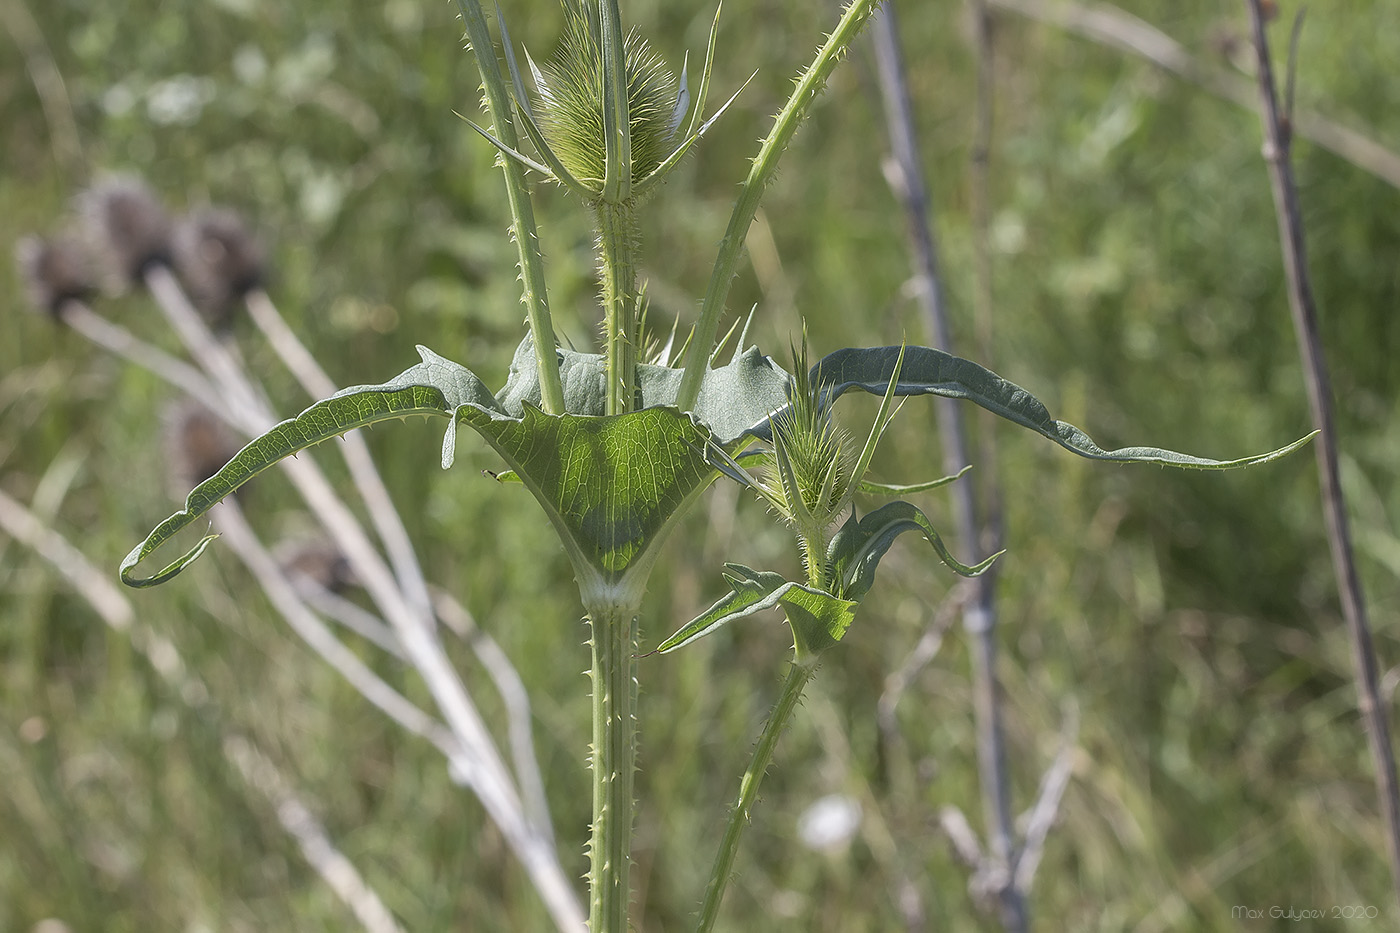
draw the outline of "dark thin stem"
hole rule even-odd
[[[1000,691],[996,676],[996,650],[995,573],[988,573],[972,580],[973,596],[964,610],[964,625],[971,641],[979,766],[991,855],[999,864],[998,876],[1005,879],[996,893],[1004,927],[1015,932],[1029,929],[1024,898],[1012,882],[1016,852],[1000,713]],[[929,195],[925,187],[898,37],[894,0],[885,4],[873,27],[880,83],[892,153],[898,169],[896,190],[908,217],[911,255],[922,286],[920,295],[932,345],[951,352],[951,336],[940,287],[935,242],[929,216]],[[966,430],[958,402],[940,398],[937,409],[945,472],[955,473],[969,462]],[[974,484],[964,481],[952,488],[955,521],[962,547],[974,560],[981,554]]]
[[[1246,0],[1258,62],[1258,79],[1265,144],[1263,153],[1268,164],[1279,229],[1290,304],[1314,425],[1321,433],[1315,444],[1328,538],[1355,665],[1359,707],[1375,766],[1379,802],[1395,888],[1400,895],[1400,793],[1385,708],[1379,696],[1377,666],[1362,588],[1354,559],[1347,514],[1339,476],[1337,437],[1330,383],[1318,329],[1316,305],[1309,280],[1301,212],[1290,160],[1290,133],[1282,127],[1260,0]]]

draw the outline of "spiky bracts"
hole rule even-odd
[[[541,131],[558,158],[578,180],[600,192],[606,169],[603,54],[597,4],[586,0],[565,2],[566,26],[556,55],[546,66],[533,70],[538,92],[536,113]],[[634,28],[624,38],[624,74],[631,145],[630,175],[635,182],[647,177],[671,154],[679,121],[675,115],[678,92],[676,77]]]

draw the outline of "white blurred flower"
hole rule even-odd
[[[811,849],[821,851],[833,851],[848,845],[862,822],[862,809],[859,801],[848,795],[834,794],[822,797],[809,806],[798,819],[798,833],[802,843]]]

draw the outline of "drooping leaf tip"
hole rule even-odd
[[[122,583],[133,588],[145,588],[152,587],[168,582],[184,570],[190,563],[199,558],[211,543],[220,536],[216,533],[210,533],[203,538],[188,551],[151,577],[141,578],[134,576],[135,567],[158,545],[153,545],[150,537],[138,544],[122,561],[119,570],[119,576]]]

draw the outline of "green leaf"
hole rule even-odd
[[[915,506],[905,501],[897,501],[886,505],[860,519],[853,513],[833,537],[828,548],[827,560],[834,591],[844,598],[861,601],[872,587],[879,562],[898,536],[907,531],[921,532],[945,563],[955,572],[966,577],[977,576],[986,570],[1001,553],[994,555],[975,565],[965,565],[953,558],[925,514]]]
[[[646,409],[616,418],[600,418],[606,396],[602,356],[559,350],[561,380],[569,414],[552,417],[541,412],[538,368],[529,337],[517,350],[505,388],[497,397],[473,372],[420,346],[421,362],[384,385],[351,387],[279,424],[246,446],[222,470],[189,493],[184,509],[163,521],[121,562],[121,579],[132,586],[155,585],[173,577],[208,547],[208,537],[150,578],[136,578],[136,565],[244,483],[286,457],[352,429],[413,414],[449,418],[442,448],[442,466],[449,467],[455,455],[457,423],[466,423],[486,439],[545,508],[580,575],[580,583],[614,584],[655,551],[671,520],[715,474],[704,458],[710,440],[729,443],[763,422],[782,402],[788,376],[755,350],[710,373],[697,412],[714,420],[713,428],[671,408],[681,372],[660,367],[639,366],[639,381]]]
[[[461,409],[458,418],[478,431],[505,460],[533,494],[555,526],[581,578],[596,575],[599,583],[614,583],[653,552],[672,517],[713,477],[703,453],[709,432],[672,408],[652,408],[610,417],[566,415],[552,417],[528,405],[521,419],[497,419],[483,409],[470,406]]]
[[[1043,403],[1024,389],[973,362],[931,348],[910,346],[904,349],[904,361],[894,393],[900,396],[933,395],[970,400],[997,415],[1039,433],[1080,456],[1091,459],[1125,462],[1151,462],[1175,467],[1219,470],[1260,464],[1279,458],[1306,444],[1316,432],[1269,453],[1225,461],[1203,458],[1155,447],[1130,447],[1104,451],[1087,434],[1072,425],[1053,419]],[[901,347],[849,348],[831,353],[812,369],[812,382],[820,387],[827,404],[853,388],[883,396],[893,378]]]
[[[794,644],[799,660],[815,656],[840,641],[853,620],[857,602],[838,598],[828,593],[785,580],[779,573],[756,571],[739,564],[727,563],[725,575],[732,592],[667,639],[656,649],[657,653],[668,653],[691,643],[730,622],[776,606],[783,610],[794,635]]]
[[[470,371],[419,346],[422,361],[385,385],[350,387],[314,405],[293,419],[283,421],[244,447],[220,470],[189,493],[184,509],[164,520],[124,558],[120,568],[121,580],[131,586],[152,586],[170,579],[201,554],[208,542],[207,538],[152,577],[141,579],[134,576],[136,566],[170,538],[197,520],[237,488],[286,457],[353,429],[417,414],[446,416],[462,408],[478,408],[492,418],[508,417],[484,383]]]

